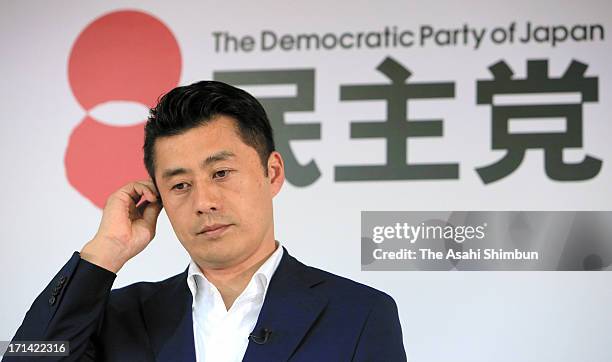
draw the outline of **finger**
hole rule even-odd
[[[151,202],[155,202],[158,200],[159,196],[156,190],[153,185],[147,184],[145,184],[140,181],[136,183],[135,188],[138,192],[142,192],[140,200],[140,202],[146,201]]]
[[[144,180],[136,181],[147,186],[155,195],[159,196],[159,193],[155,184],[151,179],[147,179],[149,180]]]
[[[160,203],[161,207],[163,207],[163,203],[161,197],[161,196],[154,182],[150,179],[146,180],[137,181],[147,186],[153,193],[156,197],[156,201]]]
[[[142,218],[145,222],[147,224],[153,227],[153,230],[155,230],[156,222],[162,208],[160,204],[157,202],[153,202],[155,203],[147,203],[147,204],[142,211]]]
[[[130,197],[130,198],[136,205],[143,200],[151,202],[156,202],[157,198],[156,194],[146,185],[139,182],[134,182],[127,185],[120,189],[120,191]]]

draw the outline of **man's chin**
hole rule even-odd
[[[201,268],[210,269],[225,269],[235,265],[241,261],[240,255],[238,255],[227,248],[230,241],[228,240],[216,239],[208,241],[206,246],[198,245],[198,249],[192,257]]]

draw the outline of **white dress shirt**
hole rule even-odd
[[[248,338],[256,324],[267,290],[270,281],[280,262],[283,252],[282,246],[277,242],[277,249],[260,267],[252,277],[247,286],[227,311],[218,289],[206,279],[197,265],[192,259],[189,265],[187,283],[193,297],[192,310],[195,352],[197,362],[238,362],[242,361],[249,342]]]

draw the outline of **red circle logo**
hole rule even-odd
[[[73,94],[87,114],[71,133],[65,156],[66,173],[69,183],[85,197],[101,208],[110,194],[127,182],[148,177],[143,164],[143,154],[142,149],[146,116],[139,122],[125,126],[109,124],[92,116],[89,111],[107,102],[112,109],[113,102],[126,101],[149,108],[153,106],[161,94],[178,85],[181,71],[181,55],[177,41],[167,26],[151,15],[137,11],[116,11],[97,18],[80,33],[72,48],[68,64],[68,77]]]

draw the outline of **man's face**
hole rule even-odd
[[[212,269],[231,268],[274,248],[272,199],[279,191],[284,180],[283,162],[279,154],[275,151],[268,160],[268,174],[266,178],[257,150],[241,141],[235,121],[228,116],[220,116],[203,125],[192,129],[182,134],[157,139],[154,146],[156,182],[168,217],[178,238],[193,259],[201,268]]]

